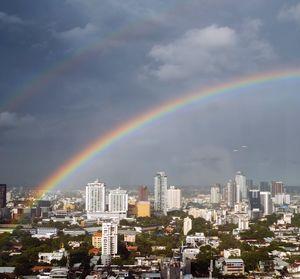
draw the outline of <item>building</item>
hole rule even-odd
[[[186,217],[185,219],[184,217],[183,231],[184,235],[187,235],[188,233],[192,228],[192,219],[190,217]]]
[[[127,212],[128,210],[128,195],[126,190],[121,190],[119,187],[118,189],[110,191],[108,197],[108,211],[111,212]]]
[[[235,181],[229,180],[229,182],[227,184],[227,205],[232,208],[236,202],[236,186]]]
[[[57,251],[49,252],[39,252],[38,255],[38,262],[41,262],[51,264],[51,261],[55,260],[58,261],[62,260],[64,256],[65,257],[68,257],[69,255],[69,254],[65,249],[63,246],[62,248]]]
[[[231,257],[240,257],[241,255],[241,250],[237,248],[233,249],[233,248],[229,249],[224,249],[223,254],[225,259],[227,259]]]
[[[102,232],[98,232],[100,231],[96,232],[95,232],[92,237],[92,244],[94,248],[98,248],[99,249],[101,248],[102,240]]]
[[[116,255],[118,251],[118,228],[117,224],[110,222],[104,222],[106,223],[102,223],[102,241],[101,245],[102,245],[101,249],[102,253],[101,258],[101,262],[103,265],[107,265],[110,263],[112,255]]]
[[[69,272],[68,268],[62,267],[57,267],[53,268],[50,272],[50,274],[49,279],[65,279],[69,278]]]
[[[272,181],[271,187],[271,191],[272,197],[275,197],[275,195],[284,193],[284,191],[283,182],[279,181]]]
[[[260,204],[261,206],[260,199],[260,191],[258,190],[249,190],[249,198],[250,208],[251,210],[256,209],[260,209]]]
[[[167,174],[166,176],[165,172],[159,172],[155,175],[154,180],[154,194],[155,198],[154,203],[154,209],[157,213],[158,212],[166,214],[167,210]]]
[[[136,205],[137,217],[150,217],[151,215],[150,206],[150,202],[148,201],[138,201]]]
[[[242,259],[225,259],[223,263],[223,275],[235,275],[244,274],[244,263]]]
[[[104,212],[105,210],[105,184],[97,179],[96,181],[92,183],[88,183],[86,187],[86,211],[89,212]]]
[[[237,189],[236,195],[237,203],[240,203],[243,199],[247,199],[248,193],[248,191],[246,183],[246,178],[241,172],[237,172],[236,177],[235,175],[236,191]]]
[[[261,191],[260,194],[260,198],[261,208],[263,216],[269,215],[273,213],[273,206],[271,197],[271,193],[269,192]]]
[[[211,203],[214,204],[219,204],[221,200],[221,188],[220,184],[217,184],[211,187]]]
[[[269,182],[265,181],[261,181],[263,182],[260,182],[260,191],[263,192],[269,192],[270,190],[270,186]]]
[[[186,238],[186,244],[188,244],[190,246],[195,247],[199,247],[199,245],[204,243],[206,242],[206,238],[203,232],[199,232],[201,233],[195,233],[195,235],[188,235]]]
[[[167,209],[170,210],[177,210],[181,209],[181,190],[177,188],[174,186],[170,186],[169,190],[168,188],[167,191]]]
[[[5,208],[6,206],[7,201],[6,197],[7,193],[7,185],[5,184],[0,184],[0,208]]]
[[[249,228],[249,218],[247,214],[243,214],[245,215],[240,215],[238,218],[238,229],[241,231],[248,230]]]
[[[148,201],[149,197],[149,192],[147,186],[142,185],[142,187],[141,185],[138,189],[138,201]]]
[[[290,195],[288,194],[283,193],[279,193],[275,195],[274,199],[274,203],[277,205],[289,205],[290,203]]]

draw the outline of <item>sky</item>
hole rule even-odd
[[[249,1],[227,0],[184,1],[82,0],[21,1],[1,0],[0,8],[0,182],[13,186],[36,186],[73,156],[98,137],[129,119],[174,98],[183,97],[191,92],[261,72],[293,68],[300,68],[299,46],[300,42],[300,5],[298,1]],[[153,177],[157,171],[166,171],[170,183],[178,186],[224,184],[239,170],[257,183],[261,181],[281,180],[287,185],[300,185],[299,173],[300,161],[300,131],[298,123],[300,116],[300,96],[298,91],[300,79],[266,84],[194,104],[145,126],[119,141],[68,176],[58,187],[81,187],[97,178],[112,186],[125,185],[153,184]]]

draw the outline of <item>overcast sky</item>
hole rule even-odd
[[[0,181],[9,185],[37,185],[66,161],[102,134],[123,122],[171,99],[184,96],[193,90],[211,86],[263,71],[277,70],[300,66],[300,5],[298,1],[213,1],[133,1],[115,0],[109,1],[87,0],[16,1],[2,0],[0,6]],[[155,171],[165,170],[169,178],[169,183],[180,186],[189,185],[210,185],[216,183],[225,183],[239,170],[257,182],[264,180],[281,180],[288,185],[300,185],[299,173],[300,163],[300,98],[299,91],[300,79],[271,83],[228,94],[192,105],[146,126],[118,142],[80,168],[59,186],[79,187],[98,178],[111,186],[147,184],[152,185]]]

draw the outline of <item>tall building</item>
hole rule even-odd
[[[181,209],[181,190],[177,188],[174,186],[170,186],[169,190],[168,188],[167,191],[167,209],[170,210],[177,210]]]
[[[263,182],[260,182],[260,191],[265,192],[270,192],[270,186],[269,182],[265,181],[261,181]]]
[[[184,217],[183,230],[184,235],[187,235],[188,233],[192,228],[192,219],[190,217],[186,217],[185,219]]]
[[[236,177],[235,175],[235,180],[237,192],[236,196],[237,198],[237,202],[240,203],[243,199],[247,199],[248,195],[248,191],[246,183],[246,178],[241,172],[237,172]]]
[[[100,183],[98,179],[96,181],[92,183],[88,183],[86,187],[86,211],[89,212],[104,212],[105,210],[105,184],[101,182]]]
[[[229,180],[229,182],[227,184],[227,205],[230,207],[234,207],[234,205],[236,201],[236,193],[237,193],[235,181]]]
[[[127,212],[128,210],[128,195],[126,190],[121,190],[119,187],[118,189],[110,191],[108,197],[108,211],[113,212]]]
[[[142,187],[141,185],[138,189],[138,201],[148,201],[149,192],[147,186],[142,185]]]
[[[155,193],[154,207],[155,211],[160,212],[166,214],[167,210],[167,175],[164,173],[166,172],[159,172],[155,175],[154,180],[154,195]]]
[[[97,231],[97,232],[94,233],[92,237],[92,243],[93,247],[97,248],[98,249],[102,248],[101,247],[102,241],[102,232]]]
[[[275,197],[275,195],[284,193],[284,191],[283,182],[279,181],[272,181],[271,187],[271,191],[272,197]]]
[[[0,208],[4,208],[6,207],[7,199],[6,201],[7,185],[5,184],[0,184]]]
[[[118,251],[118,229],[117,224],[109,222],[104,222],[106,223],[102,223],[102,237],[101,250],[102,254],[101,257],[101,261],[103,265],[107,265],[110,263],[112,255],[116,255]]]
[[[273,213],[273,206],[271,197],[271,193],[266,191],[261,191],[260,194],[260,198],[261,208],[263,215],[264,216],[269,215]]]
[[[221,188],[220,184],[217,184],[211,187],[211,203],[214,204],[219,204],[221,200]]]
[[[246,185],[248,190],[254,189],[254,187],[255,187],[252,179],[246,179]]]
[[[249,198],[250,208],[251,210],[256,209],[260,209],[260,191],[258,190],[249,190]]]

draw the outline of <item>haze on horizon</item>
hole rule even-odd
[[[14,2],[3,0],[0,4],[0,124],[0,183],[11,185],[36,185],[97,137],[121,123],[169,100],[184,96],[189,92],[260,72],[300,67],[298,48],[300,41],[300,5],[298,1],[253,1],[249,2],[228,0],[220,1],[148,1],[124,1],[68,0]],[[153,175],[160,170],[166,171],[171,185],[208,185],[216,183],[224,183],[239,170],[255,181],[281,180],[288,185],[299,185],[300,132],[298,125],[300,110],[299,80],[287,80],[246,89],[242,92],[225,95],[189,106],[170,116],[164,117],[123,139],[89,162],[64,181],[64,185],[79,187],[98,177],[109,185],[124,185],[153,184]],[[43,81],[24,98],[24,91],[35,82]],[[56,70],[63,62],[66,67],[60,71]]]

